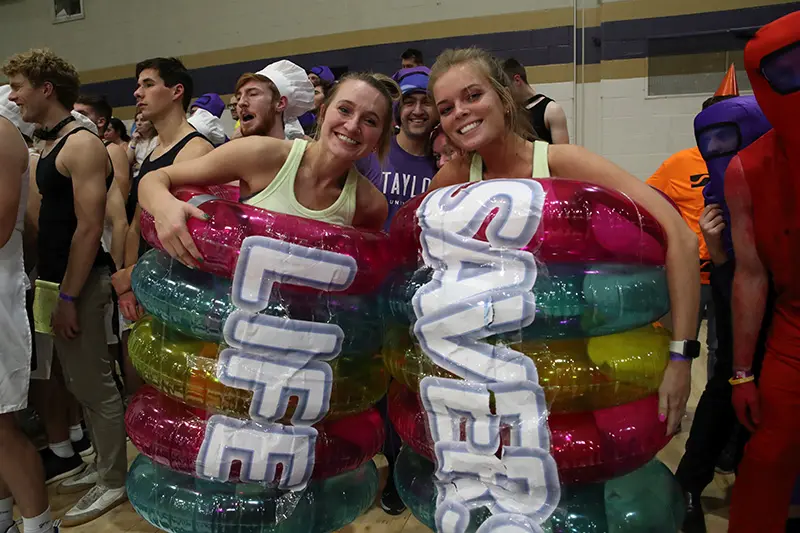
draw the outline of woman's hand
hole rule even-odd
[[[209,216],[200,209],[185,202],[178,200],[170,195],[166,197],[155,206],[151,213],[155,221],[155,226],[158,237],[165,251],[190,268],[195,268],[203,259],[188,230],[186,222],[189,217],[195,217],[202,220],[208,220]]]
[[[691,363],[687,361],[673,361],[669,362],[664,374],[659,390],[659,421],[667,421],[667,436],[672,435],[677,432],[680,422],[684,415],[691,388]]]
[[[119,296],[119,305],[120,311],[124,318],[134,323],[144,316],[144,310],[138,302],[133,292],[134,291],[129,291]]]
[[[704,208],[699,221],[699,225],[704,237],[712,262],[718,266],[725,263],[728,258],[723,246],[722,233],[726,226],[724,221],[722,209],[718,204],[710,204]]]
[[[111,277],[112,286],[117,294],[119,297],[132,290],[131,273],[132,275],[133,266],[126,268],[117,270]]]

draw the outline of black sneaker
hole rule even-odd
[[[51,484],[55,482],[60,481],[83,471],[87,465],[82,461],[81,456],[76,453],[72,456],[68,458],[62,458],[57,455],[48,448],[40,452],[45,472],[46,484]]]
[[[86,457],[94,453],[93,446],[86,433],[84,433],[82,438],[76,442],[72,442],[72,446],[75,452],[82,457]]]
[[[396,489],[392,478],[390,477],[387,482],[387,484],[382,494],[380,502],[382,510],[390,515],[400,515],[405,511],[406,506],[399,496]]]
[[[693,494],[685,491],[686,513],[682,529],[683,533],[707,533],[702,506],[700,500],[700,494]]]

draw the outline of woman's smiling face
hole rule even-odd
[[[451,68],[439,77],[433,88],[434,100],[439,113],[442,128],[454,145],[465,151],[474,151],[504,135],[507,130],[505,122],[505,109],[499,96],[488,80],[473,63],[462,63]]]

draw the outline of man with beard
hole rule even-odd
[[[422,66],[399,70],[393,77],[401,88],[402,98],[395,110],[395,121],[400,124],[400,131],[392,140],[388,157],[382,164],[374,154],[358,163],[358,168],[386,197],[389,204],[389,214],[384,229],[388,229],[393,216],[405,202],[417,195],[425,192],[437,170],[436,162],[428,148],[431,134],[437,122],[437,113],[427,91],[430,69]]]
[[[304,69],[287,60],[281,60],[269,65],[257,73],[245,73],[238,79],[235,90],[235,96],[237,100],[237,111],[240,121],[240,131],[242,136],[258,135],[283,139],[287,138],[287,126],[297,122],[297,117],[312,109],[314,104],[314,88]]]

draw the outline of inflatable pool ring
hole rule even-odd
[[[236,308],[231,301],[231,280],[187,267],[164,252],[155,249],[147,252],[138,260],[132,274],[132,285],[138,301],[148,313],[177,331],[197,339],[215,342],[222,338],[225,321]],[[268,306],[263,313],[275,316],[335,325],[342,327],[344,335],[340,358],[373,355],[381,350],[381,337],[373,333],[383,326],[376,296],[338,293],[310,293],[297,291],[288,286],[275,287],[271,292]]]
[[[125,417],[127,433],[138,450],[155,462],[178,472],[195,475],[197,458],[205,435],[207,422],[210,415],[198,409],[193,409],[160,393],[150,386],[143,386],[130,400]],[[312,479],[324,479],[352,470],[369,461],[380,451],[384,440],[384,426],[382,418],[376,409],[372,408],[359,414],[316,425],[317,430],[315,460]],[[230,481],[238,481],[239,466],[234,464]]]
[[[678,533],[684,519],[685,505],[680,488],[670,470],[656,459],[624,476],[602,483],[562,486],[561,500],[553,515],[543,525],[543,530],[555,533]],[[434,483],[434,464],[406,446],[401,451],[396,461],[394,481],[402,500],[418,520],[431,529],[435,529],[434,519],[437,493]],[[468,531],[472,532],[491,515],[485,507],[472,511]]]
[[[194,217],[187,220],[187,227],[204,260],[197,266],[201,270],[227,278],[233,277],[244,239],[250,236],[264,236],[283,243],[283,247],[297,245],[350,256],[357,267],[352,281],[344,291],[350,294],[374,294],[379,288],[394,261],[394,253],[388,248],[388,237],[385,233],[334,225],[291,215],[275,213],[234,201],[217,198],[200,187],[179,187],[172,191],[178,199],[192,203],[210,216],[209,220],[200,220]],[[156,232],[152,217],[148,215],[141,218],[141,235],[153,247],[163,249]],[[307,287],[296,287],[306,293],[316,290]]]
[[[648,326],[612,335],[583,339],[507,342],[509,347],[529,356],[536,365],[540,384],[544,390],[551,413],[583,411],[591,411],[631,402],[644,398],[657,392],[669,358],[669,334],[663,327]],[[385,363],[394,380],[417,392],[420,380],[426,376],[457,377],[432,362],[422,351],[418,343],[408,334],[408,327],[392,326],[386,330],[383,355]]]
[[[137,372],[143,380],[167,395],[194,407],[239,418],[248,418],[252,395],[251,391],[222,385],[217,378],[217,358],[220,351],[220,345],[194,339],[173,331],[149,317],[144,317],[132,327],[129,338],[129,356]],[[327,420],[362,412],[375,404],[385,393],[388,383],[388,376],[381,355],[377,353],[371,356],[354,358],[340,357],[329,362],[333,372],[333,384]],[[291,417],[295,407],[291,403],[286,418]]]
[[[370,461],[352,471],[323,480],[313,481],[305,491],[287,492],[252,484],[223,483],[203,480],[169,470],[140,455],[131,465],[126,485],[128,497],[134,509],[152,525],[169,533],[330,533],[344,527],[369,508],[377,497],[378,475],[374,462]]]
[[[515,331],[505,337],[529,339],[556,338],[569,338],[606,335],[628,330],[654,322],[669,311],[669,297],[665,270],[662,266],[610,264],[550,263],[540,268],[532,291],[536,298],[536,313],[534,321],[520,331]],[[401,324],[413,324],[416,320],[412,303],[412,299],[417,290],[432,279],[433,270],[427,266],[412,272],[395,271],[390,277],[384,292],[384,307],[391,322]]]
[[[558,467],[559,478],[562,484],[598,482],[607,480],[634,470],[651,460],[670,440],[666,435],[666,423],[658,421],[658,400],[655,394],[643,399],[619,406],[588,412],[553,414],[548,419],[552,454]],[[416,452],[432,461],[434,457],[434,447],[428,427],[428,419],[418,395],[396,383],[392,383],[388,396],[389,417],[400,438]]]
[[[591,262],[663,265],[666,257],[666,235],[653,216],[630,199],[618,192],[599,186],[577,181],[558,178],[535,179],[544,189],[545,201],[539,226],[534,236],[523,249],[535,254],[538,260],[544,263],[575,262]],[[391,249],[399,265],[417,267],[420,231],[416,211],[427,195],[420,195],[405,204],[396,214],[390,227]],[[485,241],[485,225],[496,215],[496,209],[487,213],[482,227],[474,238]],[[491,180],[513,192],[517,180]],[[473,187],[475,183],[463,184],[462,188]]]

